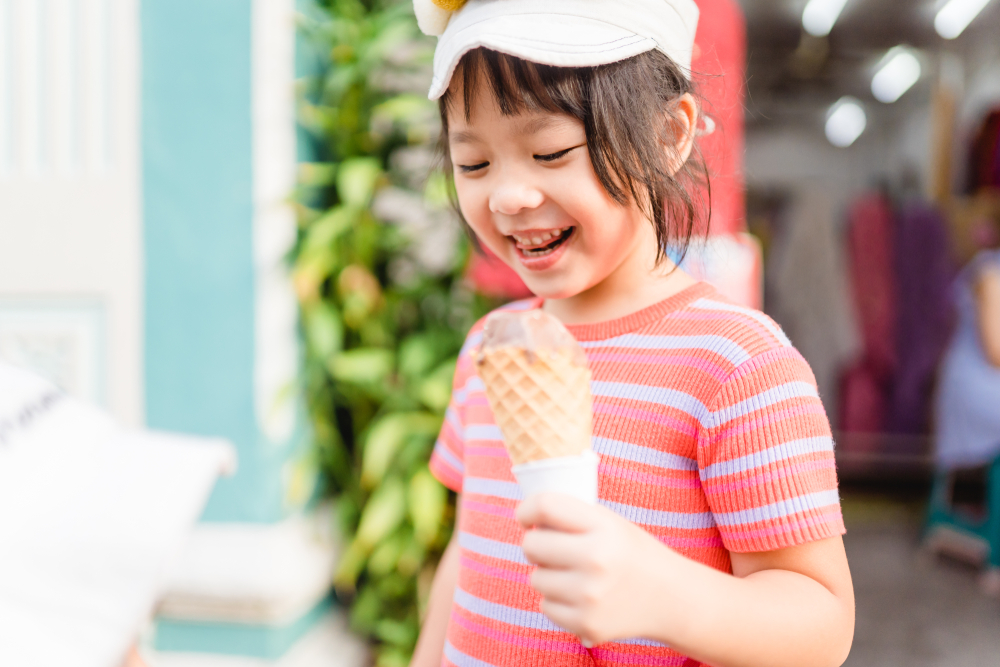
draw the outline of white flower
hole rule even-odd
[[[438,36],[442,35],[446,28],[451,17],[454,12],[443,8],[434,2],[434,0],[414,0],[414,10],[420,30],[425,34],[431,36]]]

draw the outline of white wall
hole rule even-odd
[[[77,393],[105,404],[124,422],[137,425],[143,420],[142,378],[142,270],[138,128],[138,8],[136,0],[0,0],[0,353],[39,367]]]

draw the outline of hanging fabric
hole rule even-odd
[[[973,139],[970,149],[968,189],[969,194],[973,194],[984,188],[1000,188],[1000,109],[996,109],[987,115]]]
[[[782,217],[784,233],[777,236],[770,251],[766,268],[767,292],[767,311],[780,325],[809,363],[815,375],[820,395],[828,414],[835,420],[839,414],[838,395],[838,375],[844,364],[855,358],[862,348],[851,300],[842,241],[833,201],[828,190],[820,186],[812,186],[799,191]]]
[[[950,255],[947,224],[940,212],[930,204],[914,199],[903,204],[898,213],[895,232],[895,262],[897,289],[896,353],[897,365],[886,426],[888,432],[900,434],[924,434],[930,431],[929,416],[935,376],[952,328],[953,312],[951,287],[955,272]]]
[[[841,411],[840,426],[842,430],[871,433],[885,431],[896,367],[897,288],[894,245],[895,238],[893,214],[889,200],[883,193],[871,193],[860,198],[849,210],[848,250],[852,291],[862,339],[862,352],[860,358],[846,370],[841,382]]]

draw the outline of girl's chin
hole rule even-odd
[[[516,250],[511,251],[510,245],[502,248],[490,248],[521,280],[532,294],[543,299],[550,300],[571,298],[582,292],[584,288],[574,284],[565,274],[565,272],[557,269],[539,270],[525,266]]]
[[[534,275],[524,275],[528,272],[520,271],[518,273],[530,291],[538,297],[548,300],[554,300],[571,298],[581,293],[584,290],[576,288],[565,281],[555,277],[551,279],[543,279]]]

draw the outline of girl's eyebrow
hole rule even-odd
[[[471,131],[458,131],[449,133],[449,144],[472,143],[476,143],[480,141],[479,136]]]
[[[527,136],[535,134],[554,125],[559,125],[565,122],[563,119],[549,115],[541,115],[532,117],[520,123],[517,129],[517,133],[523,136]],[[470,130],[462,130],[449,133],[449,144],[473,143],[477,143],[481,141],[479,135]]]
[[[561,124],[562,120],[551,115],[535,116],[521,123],[518,129],[518,133],[522,135],[532,135],[551,126]]]

